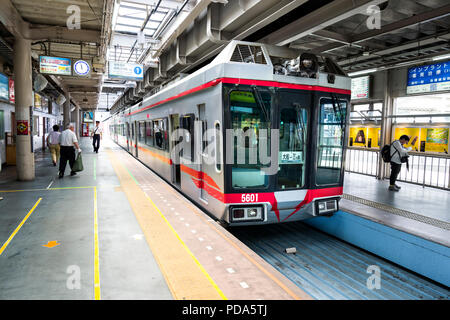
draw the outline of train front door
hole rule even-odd
[[[175,147],[180,141],[179,139],[175,140],[171,139],[170,144],[170,150],[172,178],[172,183],[173,183],[179,186],[181,185],[181,176],[180,157],[179,152],[175,152]],[[170,135],[172,138],[175,132],[179,127],[180,121],[178,114],[171,114],[170,117]]]

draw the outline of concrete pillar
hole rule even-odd
[[[384,83],[384,94],[382,114],[381,127],[381,135],[380,133],[381,140],[380,144],[381,148],[386,144],[391,144],[392,120],[393,119],[389,117],[393,114],[393,100],[391,96],[390,88],[391,80],[391,73],[388,69],[384,73],[385,80]],[[390,167],[389,165],[384,163],[380,155],[378,166],[378,174],[377,179],[383,180],[386,177],[390,175],[389,169]]]
[[[68,92],[65,93],[66,100],[64,104],[63,120],[64,126],[63,130],[65,130],[66,129],[68,124],[71,122],[70,101],[70,93]]]
[[[24,121],[28,124],[28,135],[17,135],[16,140],[16,167],[18,180],[23,181],[27,181],[34,180],[35,176],[35,169],[34,154],[31,150],[31,140],[32,134],[30,131],[31,124],[30,113],[30,106],[33,106],[32,84],[31,41],[21,38],[16,38],[14,45],[14,55],[13,59],[14,65],[15,95],[15,118],[17,123]]]
[[[81,123],[80,118],[80,110],[79,106],[75,106],[75,112],[74,110],[75,120],[74,118],[76,134],[78,139],[80,138]]]

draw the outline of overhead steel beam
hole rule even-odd
[[[386,25],[379,29],[370,30],[368,31],[352,37],[351,42],[353,44],[369,40],[375,37],[383,35],[401,29],[414,26],[420,23],[428,22],[433,20],[442,18],[450,15],[450,4],[439,8],[431,10],[427,12],[421,13],[405,19]],[[337,49],[343,47],[343,45],[338,43],[336,44],[326,45],[315,50],[317,52],[326,52]]]
[[[387,0],[336,0],[306,15],[278,30],[260,39],[260,42],[282,46],[304,37],[325,28],[326,27],[348,18],[356,14],[363,13],[365,14],[368,6],[381,4]]]
[[[357,56],[345,59],[338,61],[338,65],[344,66],[348,64],[354,64],[363,61],[369,60],[375,57],[385,56],[396,52],[413,49],[416,50],[421,47],[438,42],[443,41],[450,41],[450,32],[443,32],[438,34],[422,38],[415,40],[396,46],[390,47],[389,49],[381,50],[370,52],[370,55],[366,56]]]

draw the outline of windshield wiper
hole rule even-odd
[[[343,116],[342,109],[339,103],[339,101],[333,93],[331,94],[332,100],[333,110],[336,118],[339,117],[339,122],[341,129],[342,133],[344,130],[344,122],[342,121]],[[337,101],[337,106],[339,114],[336,111],[336,103]]]
[[[269,124],[270,122],[270,117],[268,113],[268,111],[262,98],[259,92],[259,91],[255,85],[252,85],[252,89],[254,93],[256,100],[257,105],[260,105],[267,123]]]
[[[301,124],[300,125],[302,130],[302,134],[301,138],[300,136],[297,137],[301,140],[302,146],[302,150],[304,150],[305,138],[305,134],[306,134],[305,130],[305,126],[302,113],[301,107],[299,103],[295,103],[294,101],[293,106],[295,107],[297,115],[297,122]]]

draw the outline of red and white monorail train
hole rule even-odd
[[[209,65],[145,98],[139,104],[114,114],[108,121],[111,138],[210,214],[230,225],[264,224],[294,221],[336,212],[343,192],[344,162],[344,146],[351,80],[330,60],[306,54],[294,56],[292,52],[263,44],[232,41]],[[238,137],[239,131],[248,136]],[[176,150],[182,145],[182,153]]]

